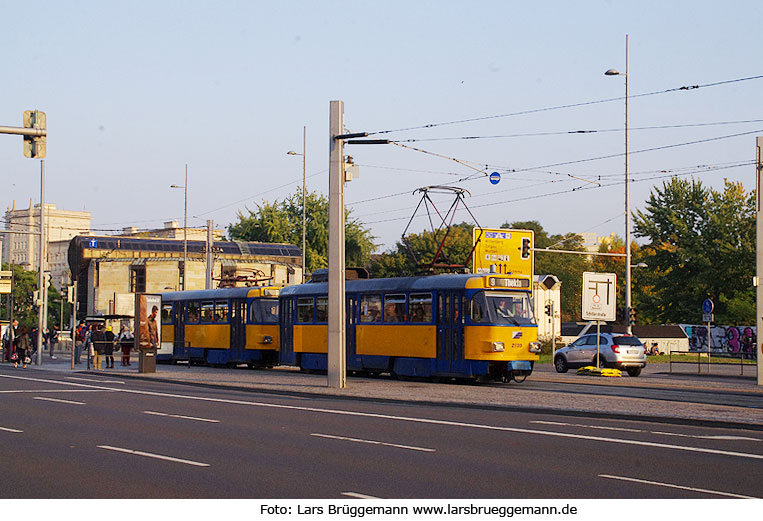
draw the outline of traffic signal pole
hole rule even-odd
[[[47,292],[44,290],[45,276],[45,248],[46,244],[45,223],[45,161],[41,160],[40,211],[40,229],[39,252],[38,294],[38,319],[37,348],[37,356],[36,365],[42,365],[42,351],[45,311],[44,300]]]
[[[763,344],[762,340],[763,334],[763,214],[761,196],[761,190],[763,187],[761,180],[763,176],[763,137],[757,137],[756,142],[756,260],[756,300],[757,316],[756,320],[757,332],[756,348],[757,362],[757,382],[758,386],[763,386]]]

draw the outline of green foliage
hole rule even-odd
[[[13,271],[14,280],[13,287],[13,317],[18,320],[20,325],[25,325],[31,329],[37,327],[38,323],[37,307],[34,303],[34,293],[38,287],[38,272],[25,270],[19,265],[3,264],[2,270]],[[52,330],[59,327],[61,295],[55,287],[50,285],[48,289],[48,316],[47,327]],[[3,300],[6,305],[2,305],[2,315],[4,319],[9,319],[7,300],[11,295],[6,295]]]
[[[238,211],[238,221],[228,226],[228,235],[232,240],[257,242],[284,243],[302,246],[302,193],[300,189],[282,201],[264,202],[254,211],[247,208],[246,212]],[[328,266],[328,220],[329,201],[325,195],[314,192],[307,192],[305,198],[306,248],[305,252],[307,271],[311,272]],[[351,218],[348,210],[345,215],[345,247],[346,265],[351,266],[362,266],[366,264],[375,246],[371,232],[359,221]]]
[[[723,191],[703,187],[701,181],[672,179],[653,191],[644,210],[636,212],[634,231],[635,236],[650,238],[651,243],[643,248],[642,258],[649,266],[648,273],[639,274],[644,285],[643,292],[633,299],[641,321],[657,323],[692,323],[701,320],[701,302],[708,297],[714,297],[716,321],[727,325],[750,324],[755,322],[754,290],[752,283],[755,267],[755,193],[746,193],[740,183],[726,181]]]
[[[437,234],[430,231],[424,231],[420,233],[412,233],[405,237],[405,242],[399,240],[392,251],[376,256],[369,265],[369,270],[373,278],[407,276],[422,274],[426,266],[430,265],[437,254],[439,244],[445,238],[442,250],[437,258],[436,264],[448,264],[455,265],[466,264],[470,267],[471,263],[469,255],[472,249],[472,236],[474,225],[466,223],[452,225],[447,235],[444,229]],[[433,269],[436,273],[453,271],[448,268],[442,267]]]

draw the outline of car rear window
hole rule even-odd
[[[639,339],[635,337],[629,336],[620,336],[612,338],[615,344],[622,345],[632,345],[639,346],[643,345]]]

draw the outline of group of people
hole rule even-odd
[[[119,334],[115,335],[111,327],[106,327],[102,324],[93,324],[87,325],[82,321],[75,331],[74,365],[81,364],[81,357],[83,348],[91,360],[94,370],[101,370],[101,360],[103,356],[106,363],[105,368],[114,368],[114,350],[122,350],[121,362],[122,367],[131,365],[130,356],[134,341],[133,333],[122,323]]]
[[[2,338],[3,360],[6,362],[13,362],[16,368],[20,365],[24,368],[37,356],[38,328],[31,329],[24,325],[19,325],[18,320],[13,320],[10,326],[6,328]],[[58,341],[58,334],[55,330],[52,334],[45,328],[43,331],[42,343],[43,349],[48,349],[50,358],[55,361],[54,351]]]

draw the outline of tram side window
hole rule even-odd
[[[188,315],[187,321],[190,323],[198,323],[200,318],[200,309],[199,302],[194,301],[188,302],[187,309],[187,317]]]
[[[273,299],[258,299],[251,302],[249,320],[250,323],[278,323],[279,305],[277,300]]]
[[[214,316],[214,301],[201,301],[201,313],[200,322],[213,322]]]
[[[321,323],[328,323],[328,297],[317,297],[316,316],[316,322]]]
[[[432,318],[432,295],[429,293],[410,293],[409,302],[410,322],[431,322]]]
[[[380,322],[381,318],[381,295],[377,294],[372,295],[362,295],[360,302],[360,323],[367,323]]]
[[[172,304],[163,304],[161,312],[161,324],[172,324]]]
[[[385,294],[384,299],[384,322],[404,322],[406,318],[405,314],[406,294]]]
[[[229,310],[228,301],[224,300],[216,300],[215,303],[214,322],[227,322]]]
[[[304,323],[313,322],[313,309],[314,305],[312,297],[303,298],[297,298],[297,322]]]
[[[477,323],[482,322],[485,316],[484,309],[484,293],[478,293],[472,297],[471,304],[471,315],[470,317],[472,322]]]

